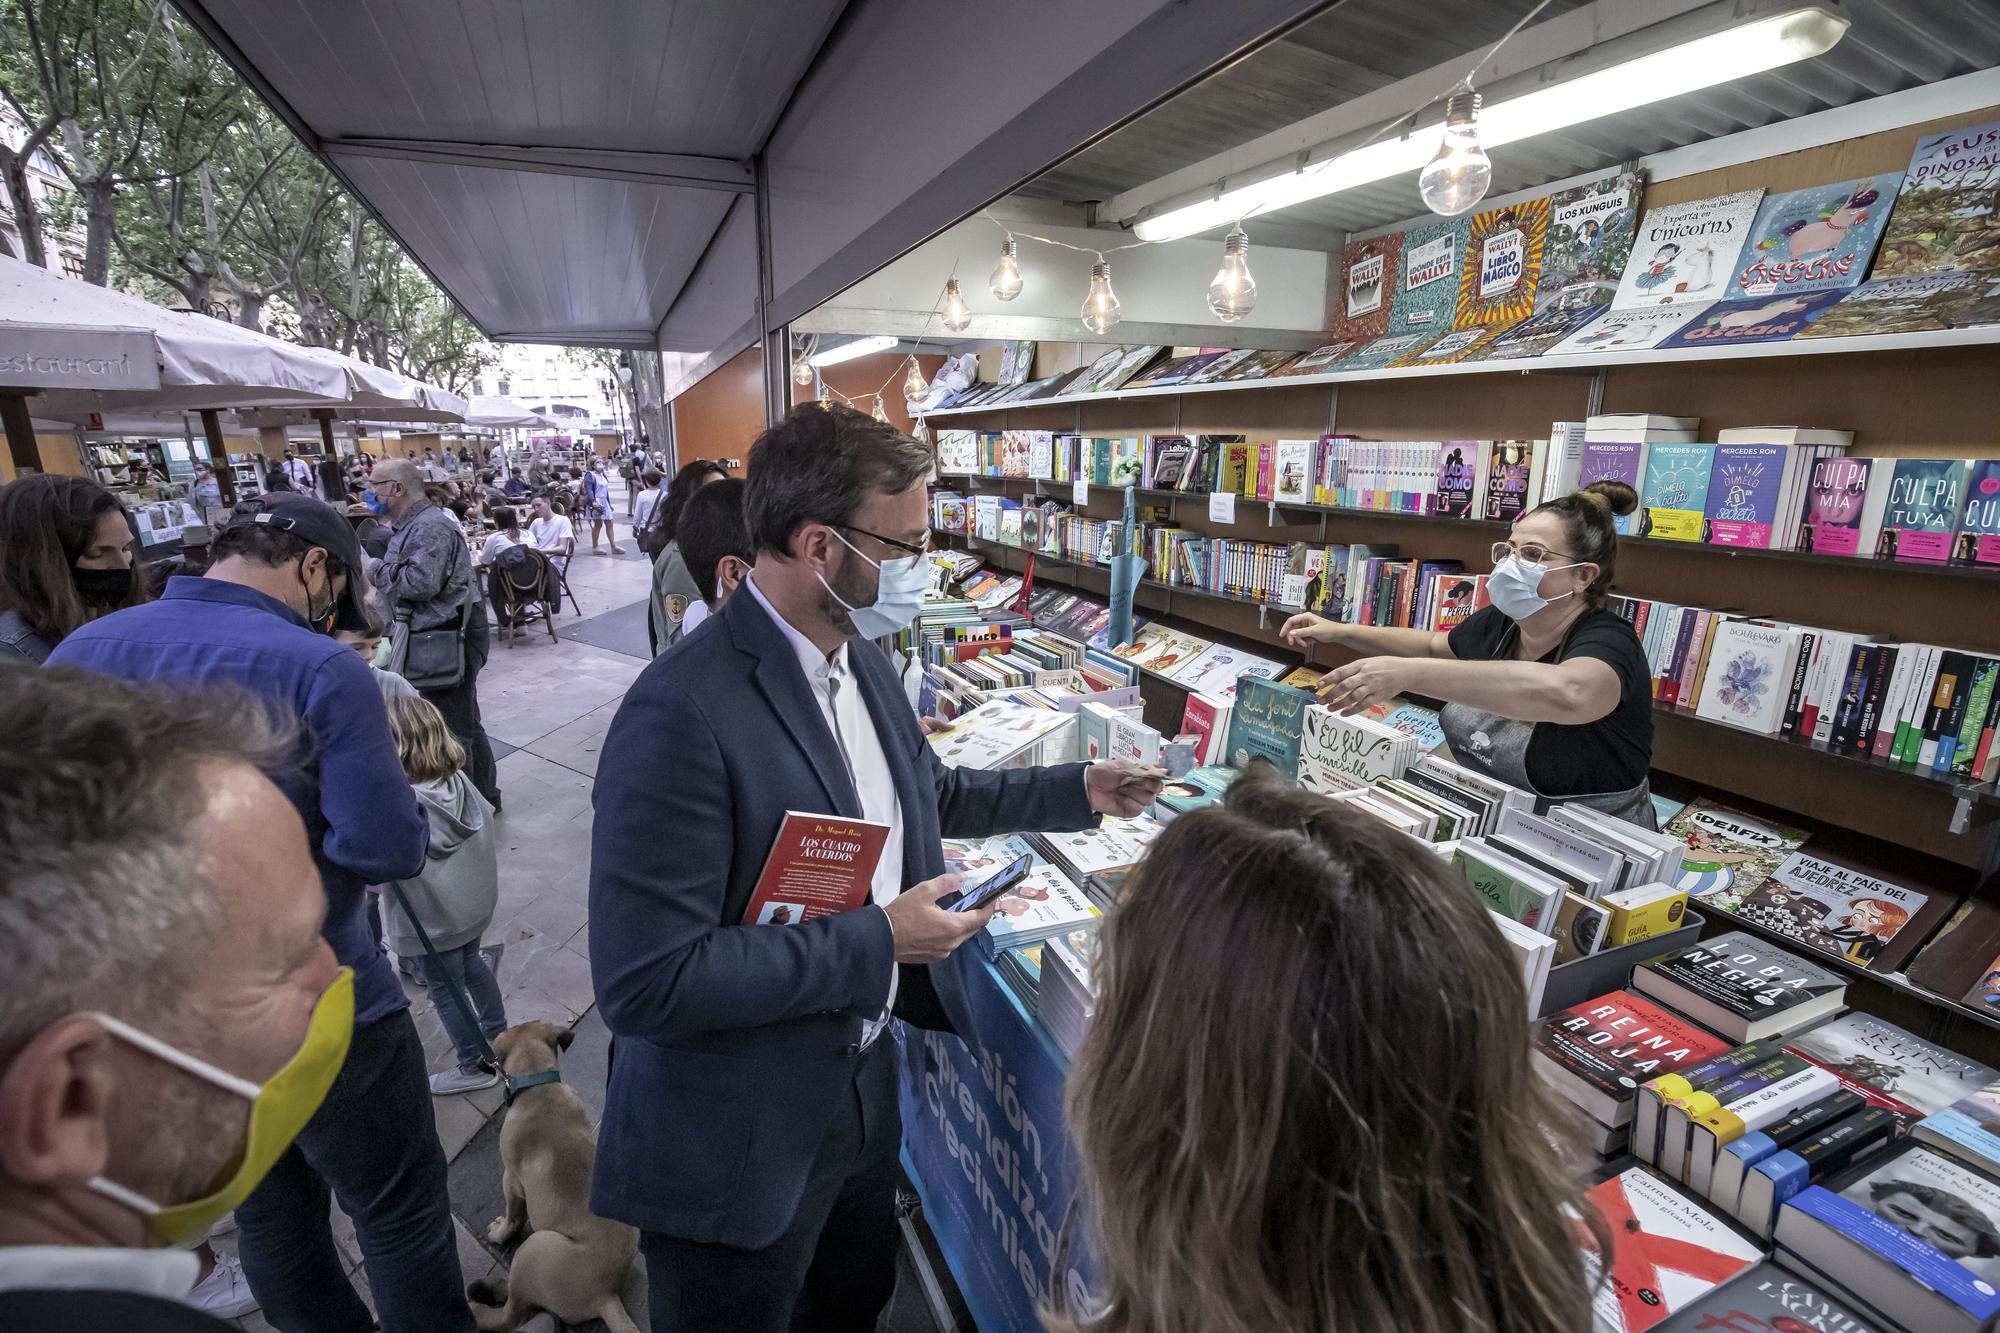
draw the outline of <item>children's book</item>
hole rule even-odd
[[[1465,261],[1468,220],[1462,217],[1413,226],[1403,233],[1400,280],[1395,289],[1388,331],[1399,334],[1436,333],[1450,328],[1454,317],[1461,267]]]
[[[1543,197],[1483,211],[1472,216],[1468,227],[1465,262],[1460,276],[1454,326],[1461,330],[1477,326],[1497,327],[1517,323],[1535,312],[1549,217],[1549,199]]]
[[[1794,336],[1801,339],[1938,331],[2000,323],[2000,271],[1941,271],[1868,280]]]
[[[1381,336],[1358,348],[1343,359],[1337,368],[1342,372],[1382,369],[1413,351],[1429,344],[1441,335],[1433,332]]]
[[[1594,304],[1569,307],[1553,307],[1541,311],[1518,323],[1499,330],[1495,337],[1470,353],[1466,359],[1474,361],[1513,360],[1541,356],[1611,310],[1607,304]]]
[[[1397,367],[1419,367],[1452,364],[1469,358],[1497,335],[1498,329],[1476,325],[1468,328],[1447,332],[1425,345],[1419,346],[1393,363]]]
[[[1898,972],[1904,961],[1937,927],[1954,901],[1946,895],[1923,892],[1800,852],[1789,857],[1769,879],[1745,900],[1735,913],[1739,918],[1829,955],[1882,972]]]
[[[1947,271],[2000,269],[2000,219],[1995,219],[1994,194],[2000,186],[2000,121],[1923,136],[1915,146],[1881,242],[1872,277],[1882,278]]]
[[[1548,350],[1550,356],[1600,352],[1617,352],[1650,349],[1706,312],[1706,307],[1676,303],[1669,306],[1612,307],[1601,316],[1593,319]]]
[[[1340,305],[1335,333],[1339,339],[1358,343],[1383,337],[1388,332],[1394,291],[1399,272],[1402,233],[1398,232],[1349,243],[1343,251]]]
[[[1658,343],[1663,348],[1715,346],[1732,343],[1767,343],[1796,337],[1841,301],[1845,290],[1828,291],[1788,292],[1774,295],[1718,302]]]
[[[1637,173],[1624,172],[1554,193],[1549,197],[1549,217],[1541,271],[1536,287],[1535,313],[1538,317],[1553,311],[1589,310],[1612,302],[1632,247],[1641,188]]]
[[[1689,305],[1717,300],[1726,292],[1765,191],[1760,188],[1648,209],[1638,231],[1613,304],[1620,308],[1653,305]]]
[[[1903,176],[1898,172],[1768,195],[1759,210],[1724,299],[1731,300],[1844,289],[1858,285],[1865,277]]]

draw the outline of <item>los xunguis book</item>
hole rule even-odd
[[[1552,194],[1549,199],[1549,220],[1535,296],[1535,315],[1608,305],[1615,297],[1621,276],[1629,260],[1642,189],[1637,173],[1621,172]]]

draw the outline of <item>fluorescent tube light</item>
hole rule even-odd
[[[1823,54],[1844,36],[1851,22],[1835,8],[1814,4],[1772,14],[1487,104],[1478,118],[1479,141],[1487,150],[1711,87]],[[1140,241],[1172,240],[1212,230],[1243,219],[1421,169],[1435,152],[1444,127],[1440,120],[1309,165],[1299,171],[1248,184],[1137,222],[1132,233]]]
[[[888,350],[896,345],[897,339],[889,335],[872,335],[821,350],[808,358],[808,363],[815,367],[826,367],[871,354]]]

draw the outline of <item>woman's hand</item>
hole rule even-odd
[[[1314,643],[1334,643],[1341,627],[1339,623],[1308,612],[1303,612],[1288,618],[1281,630],[1281,638],[1288,645],[1304,649]]]
[[[1341,714],[1354,714],[1397,695],[1403,691],[1410,663],[1407,659],[1384,656],[1373,656],[1359,659],[1330,673],[1316,687],[1321,700]]]

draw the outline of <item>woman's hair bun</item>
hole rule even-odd
[[[1633,513],[1638,505],[1638,495],[1634,488],[1624,482],[1612,479],[1603,479],[1591,483],[1581,488],[1577,493],[1580,497],[1606,508],[1613,516],[1623,516]]]

